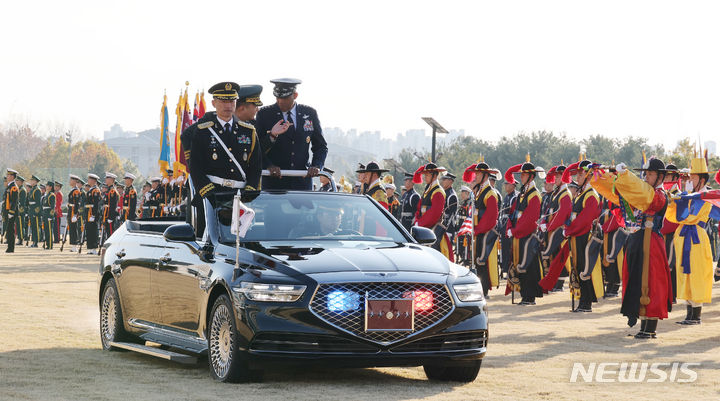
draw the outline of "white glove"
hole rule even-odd
[[[565,229],[563,229],[562,232],[563,237],[567,238],[568,237],[566,233]]]
[[[73,216],[71,219],[71,222],[75,223],[76,221],[77,223],[78,218],[77,220],[77,216]]]
[[[616,165],[616,172],[618,173],[622,173],[626,171],[627,169],[627,165],[624,163],[620,163]]]
[[[167,184],[169,182],[168,178],[163,178],[162,183],[163,184]]]
[[[169,209],[166,205],[163,209],[165,213],[168,213],[169,211]]]
[[[107,222],[107,223],[112,224],[113,220],[112,219],[108,219]]]
[[[145,198],[148,202],[149,201],[151,196],[150,192],[146,192],[145,194]]]
[[[89,217],[89,221],[92,222],[96,221],[95,220],[95,218],[96,217],[93,216]]]
[[[539,227],[542,232],[546,232],[547,230],[547,224],[543,223],[539,225]]]
[[[510,228],[509,230],[508,228],[507,233],[508,238],[512,238],[512,232]]]

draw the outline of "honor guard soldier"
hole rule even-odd
[[[161,182],[160,189],[161,194],[162,194],[160,202],[161,215],[164,216],[169,214],[172,201],[172,195],[173,191],[172,182],[174,181],[172,169],[166,169],[166,177],[163,178]]]
[[[136,178],[133,174],[126,172],[124,176],[125,190],[124,189],[122,208],[122,215],[121,217],[122,221],[133,221],[136,219],[137,195],[136,191],[133,186],[134,181]]]
[[[548,275],[539,283],[546,291],[561,292],[564,285],[564,277],[568,277],[570,268],[568,259],[569,253],[569,248],[562,248],[567,241],[562,234],[565,223],[571,218],[573,205],[572,198],[566,181],[563,180],[563,173],[566,169],[565,165],[561,164],[551,168],[547,173],[546,181],[554,185],[545,217],[539,227],[542,232],[546,233],[546,245],[541,256],[548,261]]]
[[[498,238],[497,232],[492,231],[496,228],[499,215],[499,195],[490,184],[489,177],[495,173],[486,162],[480,162],[467,167],[463,175],[463,181],[473,185],[474,202],[472,209],[473,232],[475,249],[474,255],[475,259],[475,269],[482,283],[484,293],[487,297],[489,289],[499,285],[498,264],[497,258]]]
[[[327,168],[323,168],[318,174],[319,179],[322,186],[317,190],[320,192],[335,192],[336,190],[332,185],[332,180],[334,171]]]
[[[513,166],[505,173],[507,182],[512,174],[519,173],[521,188],[517,197],[512,203],[510,210],[510,216],[506,232],[508,237],[512,240],[512,270],[509,274],[507,294],[509,290],[514,290],[515,281],[519,283],[522,299],[519,305],[535,305],[535,297],[542,297],[543,292],[538,283],[541,278],[540,258],[537,252],[537,247],[532,244],[536,240],[537,222],[540,216],[541,196],[535,185],[534,180],[537,171],[533,163],[529,161]],[[511,276],[516,273],[518,280],[511,280]]]
[[[614,167],[615,173],[598,171],[602,174],[594,174],[590,184],[604,197],[615,204],[622,205],[626,202],[635,209],[633,219],[640,224],[627,240],[622,274],[623,294],[621,313],[628,318],[628,324],[631,328],[641,319],[641,329],[634,337],[638,339],[656,338],[657,319],[666,319],[671,308],[672,288],[670,284],[670,274],[667,262],[667,255],[664,251],[664,238],[659,234],[667,207],[667,195],[662,185],[664,180],[665,166],[661,160],[652,157],[641,169],[635,169],[644,172],[644,179],[639,178],[628,170],[623,162]]]
[[[366,187],[365,194],[371,197],[386,209],[389,208],[387,197],[381,177],[382,174],[389,170],[379,168],[378,162],[370,161],[364,169],[355,171],[358,173],[365,173],[365,179]]]
[[[438,230],[441,222],[445,205],[445,192],[440,186],[438,180],[438,174],[446,170],[433,163],[429,163],[418,168],[414,174],[413,178],[413,182],[417,184],[425,183],[426,186],[415,214],[415,223],[419,226],[431,229],[436,233],[436,240],[432,247],[442,253],[446,258],[452,262],[454,261],[454,257],[452,245],[442,229]]]
[[[568,238],[571,255],[572,272],[570,277],[571,283],[571,290],[575,292],[574,297],[579,289],[579,306],[572,312],[592,312],[592,303],[597,301],[598,297],[604,295],[604,286],[600,258],[596,258],[593,264],[590,249],[595,221],[599,217],[601,205],[599,195],[590,184],[592,172],[590,168],[592,162],[588,160],[582,160],[567,167],[563,174],[566,182],[573,174],[578,185],[578,194],[574,197],[571,218],[564,231],[564,236]],[[573,283],[577,282],[577,286]]]
[[[80,223],[79,214],[80,216],[79,207],[80,207],[81,193],[80,189],[77,187],[79,183],[79,176],[71,174],[69,177],[71,191],[67,195],[67,207],[68,211],[67,220],[68,218],[66,230],[69,230],[70,243],[71,247],[71,252],[77,252],[76,246],[79,245]]]
[[[388,203],[388,210],[399,222],[401,218],[400,213],[401,212],[400,203],[396,194],[396,187],[394,184],[394,177],[391,175],[386,175],[383,180],[385,183],[384,185]]]
[[[143,185],[141,194],[140,207],[141,205],[140,218],[143,219],[147,219],[151,217],[150,204],[151,187],[152,188],[150,181],[146,181]]]
[[[160,207],[162,195],[160,185],[162,178],[160,177],[152,177],[150,180],[151,188],[146,194],[146,200],[144,206],[147,206],[150,215],[144,216],[144,218],[156,218],[161,217],[161,209]]]
[[[269,81],[275,85],[273,93],[276,98],[275,104],[261,108],[257,114],[257,127],[264,153],[263,166],[269,170],[271,175],[263,179],[263,187],[267,189],[281,189],[312,190],[312,178],[317,175],[324,165],[328,150],[317,113],[312,107],[295,103],[298,94],[295,87],[302,82],[298,79],[282,78]],[[282,177],[280,169],[295,170],[308,170],[307,175],[303,177]],[[312,159],[310,159],[310,151],[312,151]]]
[[[401,217],[400,221],[405,229],[410,232],[416,211],[420,202],[420,195],[414,190],[413,174],[404,173],[404,184],[405,192],[402,193],[400,201],[401,205]]]
[[[34,248],[38,247],[38,242],[40,241],[41,225],[41,214],[42,210],[41,206],[42,192],[38,186],[40,180],[37,176],[32,175],[29,181],[31,186],[28,197],[28,214],[30,222],[30,234],[32,243],[29,247]]]
[[[105,195],[103,205],[103,238],[101,238],[101,246],[107,238],[112,235],[114,222],[118,215],[117,211],[117,207],[119,199],[119,194],[115,187],[115,181],[118,176],[110,172],[106,172],[105,179],[105,183],[108,187],[108,191]]]
[[[100,190],[97,185],[99,178],[97,175],[90,173],[87,177],[89,188],[86,194],[86,198],[85,207],[86,211],[85,222],[85,232],[87,253],[97,255],[98,241],[99,236],[98,229],[98,225],[102,218],[101,209],[102,195]]]
[[[56,194],[54,188],[54,182],[48,180],[45,190],[45,195],[42,201],[42,205],[44,229],[43,230],[45,243],[43,248],[48,250],[53,249],[53,245],[55,241],[54,231],[56,207]]]
[[[17,171],[9,168],[7,170],[5,191],[3,196],[4,204],[2,212],[3,219],[3,223],[6,227],[5,236],[7,243],[6,253],[13,253],[15,245],[16,235],[15,231],[17,214],[18,213],[19,191],[15,179],[17,175]]]
[[[673,242],[676,257],[677,299],[687,301],[686,309],[687,313],[685,319],[676,323],[683,325],[696,325],[701,323],[701,313],[703,304],[711,302],[714,274],[712,246],[706,229],[710,218],[718,218],[720,214],[711,202],[704,202],[701,207],[693,207],[691,203],[686,200],[673,199],[669,204],[665,217],[666,221],[678,224]],[[692,193],[707,193],[707,184],[710,178],[706,159],[702,157],[696,157],[691,160],[690,176],[688,190]]]
[[[440,227],[448,237],[451,244],[454,243],[454,238],[457,228],[455,225],[455,221],[458,209],[458,198],[452,186],[457,176],[447,171],[440,179],[439,182],[441,187],[445,192],[445,207],[443,212],[443,216]]]
[[[500,214],[498,226],[502,227],[501,234],[501,270],[503,273],[507,273],[512,263],[512,254],[511,250],[512,246],[512,242],[511,238],[507,236],[506,227],[510,217],[510,210],[512,205],[517,198],[518,194],[516,181],[512,175],[504,177],[503,188],[505,194],[500,205]]]
[[[234,117],[238,95],[238,84],[231,82],[223,82],[212,86],[208,92],[213,96],[212,104],[216,108],[216,112],[187,128],[184,134],[192,137],[189,170],[195,192],[193,203],[197,208],[201,205],[201,199],[221,190],[259,190],[260,182],[262,157],[255,128],[253,125],[241,121]],[[210,197],[210,201],[214,203],[214,198]]]
[[[175,184],[173,190],[173,195],[176,213],[176,214],[181,216],[185,216],[186,199],[188,194],[187,187],[184,174],[181,173],[176,179]]]
[[[675,232],[680,225],[670,221],[666,218],[660,232],[663,236],[665,241],[665,248],[671,273],[671,282],[673,290],[673,303],[676,303],[677,291],[677,277],[675,248],[673,245],[674,236]],[[672,163],[668,163],[665,167],[666,171],[664,186],[670,196],[678,195],[684,189],[681,185],[681,175],[676,165]]]
[[[23,177],[17,174],[15,181],[18,188],[18,204],[17,208],[18,212],[16,216],[17,235],[19,240],[17,244],[22,246],[23,241],[27,242],[27,198],[28,192],[24,185],[25,181]]]

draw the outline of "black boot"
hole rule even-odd
[[[686,315],[685,319],[681,321],[675,322],[677,324],[686,325],[690,323],[686,323],[692,318],[693,309],[691,305],[687,303],[686,308]]]
[[[656,332],[657,324],[658,320],[654,319],[653,320],[645,319],[641,321],[641,330],[635,336],[636,339],[647,339],[656,338]]]
[[[680,324],[687,325],[699,325],[701,322],[701,311],[702,307],[701,306],[699,307],[692,307],[690,317],[685,320],[686,321],[680,322]]]
[[[555,286],[554,287],[551,291],[552,292],[562,292],[563,290],[564,283],[564,279],[558,279]]]

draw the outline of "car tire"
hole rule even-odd
[[[227,295],[223,294],[218,297],[213,305],[208,323],[208,362],[211,374],[214,379],[221,382],[235,383],[261,380],[263,372],[249,369],[247,354],[239,350],[238,337],[233,307],[231,302]]]
[[[100,307],[100,334],[102,346],[104,350],[117,350],[117,348],[111,346],[110,342],[118,342],[127,340],[128,336],[124,329],[123,322],[122,312],[115,280],[111,278],[106,283],[103,289]]]
[[[469,365],[453,366],[455,365],[441,365],[429,364],[423,366],[426,375],[429,380],[463,382],[467,383],[475,380],[479,372],[481,366],[482,360],[474,361]]]

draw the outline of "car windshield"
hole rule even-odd
[[[258,241],[307,240],[333,240],[409,242],[407,238],[392,219],[381,211],[373,202],[366,197],[328,193],[298,192],[281,193],[264,192],[257,194],[243,197],[243,203],[255,211],[255,216],[249,229],[241,241],[245,242]],[[220,241],[226,243],[235,243],[236,237],[230,230],[232,215],[232,195],[218,199],[216,211],[220,230]]]

